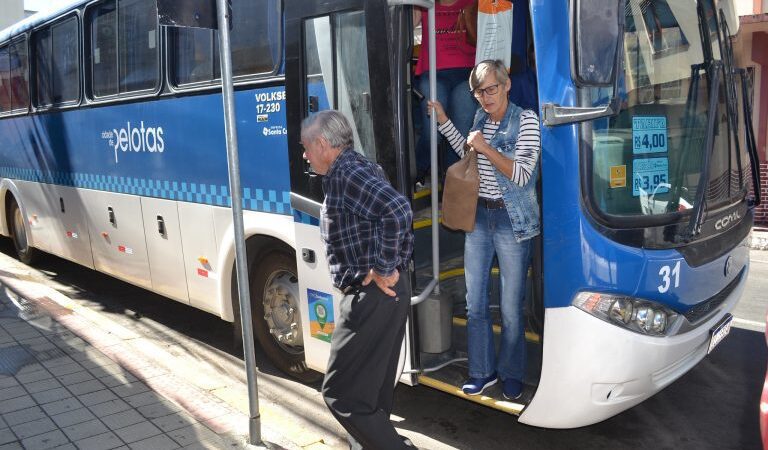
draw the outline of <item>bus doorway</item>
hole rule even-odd
[[[353,129],[355,150],[380,165],[393,185],[405,193],[405,174],[400,169],[405,163],[405,151],[395,119],[405,97],[405,88],[399,88],[400,95],[392,96],[393,84],[399,83],[396,72],[387,70],[392,59],[388,41],[390,20],[380,20],[392,13],[385,1],[335,0],[323,2],[286,1],[286,85],[287,127],[291,182],[291,206],[294,214],[295,242],[303,338],[306,361],[308,367],[325,372],[330,351],[330,344],[336,322],[342,293],[332,285],[325,250],[318,226],[323,199],[321,178],[303,158],[303,149],[300,143],[300,127],[303,119],[321,110],[334,109],[345,115]],[[409,375],[414,368],[408,352],[403,352],[403,370]]]
[[[432,294],[422,303],[415,307],[416,347],[418,358],[418,382],[513,414],[519,414],[534,395],[541,371],[543,312],[541,266],[541,237],[534,238],[532,262],[527,274],[525,302],[527,357],[527,370],[524,382],[526,386],[520,399],[509,401],[503,398],[501,388],[498,384],[485,390],[482,395],[468,396],[460,390],[468,375],[466,291],[464,265],[464,247],[465,233],[451,230],[440,224],[437,228],[439,247],[439,293]],[[432,237],[434,232],[432,210],[441,210],[445,152],[452,150],[438,133],[438,167],[432,167],[425,180],[419,170],[411,170],[413,195],[415,245],[414,252],[415,275],[414,279],[415,293],[423,292],[432,278]],[[529,6],[526,1],[515,1],[514,6],[510,75],[513,85],[510,95],[511,102],[538,113],[535,59]],[[430,98],[430,91],[421,91],[415,86],[425,86],[426,82],[419,82],[410,69],[412,91],[409,126],[412,131],[411,160],[416,159],[418,134],[430,132],[421,125],[419,102]],[[500,296],[500,282],[498,262],[495,258],[490,281],[489,291],[495,345],[498,352],[501,331]],[[417,34],[428,34],[427,20],[414,24],[414,57],[410,64],[415,67],[418,57],[427,57],[426,41]],[[430,185],[432,175],[438,177],[437,203],[433,200]],[[422,9],[422,14],[413,14],[415,19],[427,17],[427,11]],[[472,99],[474,107],[480,105]],[[427,77],[429,73],[425,72],[420,76]],[[436,54],[440,58],[440,46]]]

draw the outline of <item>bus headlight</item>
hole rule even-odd
[[[591,292],[580,292],[571,303],[582,310],[600,319],[642,334],[654,336],[665,336],[678,316],[675,312],[664,306],[652,301],[625,296]]]

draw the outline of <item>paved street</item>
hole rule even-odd
[[[768,298],[768,251],[753,251],[751,272],[746,292],[735,312],[738,324],[718,349],[691,372],[648,401],[603,423],[574,430],[546,430],[518,424],[514,417],[423,387],[399,386],[396,392],[395,418],[398,429],[422,448],[437,449],[519,448],[524,449],[634,449],[638,448],[681,449],[759,449],[758,401],[767,359],[765,341],[761,330]],[[47,257],[32,270],[13,260],[10,242],[1,239],[0,270],[15,273],[21,281],[38,281],[70,298],[69,310],[99,326],[116,328],[120,343],[150,361],[164,373],[185,381],[190,387],[231,408],[237,417],[246,418],[247,404],[242,357],[233,345],[231,326],[207,314],[54,257]],[[317,449],[344,448],[343,432],[326,410],[316,385],[306,386],[287,379],[257,353],[262,417],[266,439],[280,447]],[[154,402],[168,407],[169,415],[181,415],[189,426],[200,426],[200,420],[180,405],[173,389],[163,392],[161,388]],[[182,446],[178,440],[157,425],[140,410],[127,403],[142,419],[160,430],[155,436],[169,437],[174,445]],[[220,442],[238,446],[237,434],[245,431],[241,428],[215,435]],[[129,379],[152,388],[152,373],[144,374],[151,381]],[[98,414],[101,423],[119,438],[119,434]],[[66,339],[72,338],[64,332],[57,334]]]

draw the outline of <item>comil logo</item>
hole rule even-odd
[[[736,222],[738,220],[742,218],[737,211],[730,214],[719,219],[715,223],[715,230],[721,230]]]
[[[115,158],[115,162],[119,163],[118,150],[125,152],[131,151],[138,152],[162,153],[165,147],[162,127],[146,127],[142,120],[139,127],[132,126],[131,122],[127,122],[124,128],[108,130],[101,133],[102,139],[108,140],[108,144],[113,147]]]

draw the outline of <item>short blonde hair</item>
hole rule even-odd
[[[490,73],[494,74],[497,81],[501,84],[505,84],[510,79],[506,68],[504,64],[501,60],[489,60],[480,61],[472,70],[469,79],[470,90],[473,91],[481,85],[486,76]]]

